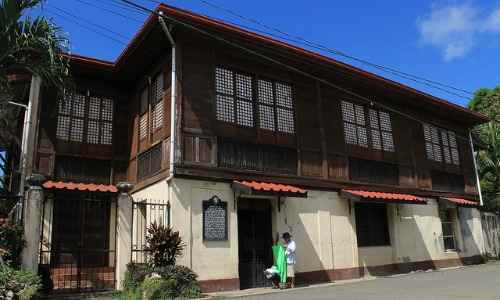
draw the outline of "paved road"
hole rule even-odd
[[[282,291],[265,295],[257,295],[242,297],[238,299],[253,299],[276,300],[280,299],[295,300],[318,300],[322,299],[335,300],[339,299],[346,300],[359,300],[363,299],[378,300],[404,299],[409,300],[424,300],[472,299],[476,300],[491,299],[500,300],[500,263],[456,269],[450,269],[432,272],[422,272],[400,276],[381,278],[338,285],[312,287],[293,290]]]

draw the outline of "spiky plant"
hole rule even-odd
[[[154,222],[147,228],[146,235],[146,243],[147,245],[145,249],[148,253],[148,264],[153,268],[157,268],[175,264],[178,257],[182,256],[182,253],[186,245],[183,243],[178,231],[174,231],[170,226],[165,226]]]

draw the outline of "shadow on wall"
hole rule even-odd
[[[359,254],[359,263],[361,275],[384,276],[399,273],[407,273],[413,271],[435,269],[447,267],[482,263],[483,261],[478,243],[473,234],[473,226],[478,226],[474,222],[471,208],[458,209],[453,223],[455,236],[456,251],[445,252],[444,247],[441,220],[439,216],[438,206],[433,204],[417,206],[399,205],[399,209],[394,206],[389,206],[388,213],[389,230],[392,246],[366,250],[360,247]],[[379,264],[373,264],[378,259]]]
[[[483,212],[485,213],[481,213],[482,227],[483,235],[485,246],[485,253],[487,257],[495,259],[500,259],[500,217],[492,213]]]

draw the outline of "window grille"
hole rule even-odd
[[[453,164],[458,165],[460,164],[455,132],[439,128],[429,124],[423,124],[424,137],[425,141],[426,155],[428,159],[433,160],[439,162],[444,162],[448,164]]]
[[[104,98],[92,96],[87,96],[84,94],[67,94],[59,101],[58,110],[56,136],[58,139],[75,142],[84,142],[92,144],[101,144],[108,145],[112,144],[113,112],[113,100],[108,98]]]
[[[442,227],[442,234],[444,250],[447,251],[452,251],[456,250],[456,246],[453,219],[452,214],[452,210],[450,209],[440,209],[440,216]]]

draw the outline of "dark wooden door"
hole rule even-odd
[[[87,197],[82,193],[61,193],[54,198],[53,221],[53,229],[50,266],[50,274],[53,290],[101,290],[114,288],[114,263],[115,251],[110,239],[115,229],[110,227],[111,202],[109,198]]]
[[[250,200],[240,200],[243,201],[260,201],[252,206],[252,203],[239,203],[238,218],[239,250],[239,267],[240,289],[269,286],[270,282],[265,277],[263,271],[271,266],[273,262],[272,257],[272,235],[271,212],[268,200],[259,200],[254,199]]]

